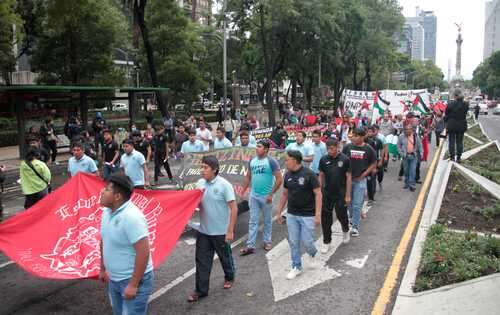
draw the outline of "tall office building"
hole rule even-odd
[[[485,13],[485,31],[484,44],[483,59],[485,60],[492,55],[495,51],[500,50],[500,0],[494,0],[492,1],[486,2]]]
[[[437,17],[435,16],[433,11],[425,11],[417,9],[417,13],[415,17],[406,17],[406,24],[412,25],[414,28],[418,23],[424,31],[422,47],[423,47],[423,58],[413,58],[411,59],[428,60],[432,60],[434,64],[436,61],[436,54],[437,32]],[[418,29],[417,32],[421,32]]]
[[[413,60],[424,60],[425,44],[424,37],[425,39],[425,32],[423,28],[419,23],[412,22],[408,22],[403,26],[403,30],[398,40],[399,44],[398,51],[406,54]]]

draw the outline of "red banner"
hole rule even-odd
[[[80,173],[27,211],[22,212],[0,224],[0,250],[25,270],[39,277],[54,279],[73,279],[97,277],[100,269],[100,225],[102,210],[99,203],[101,190],[105,185],[101,178],[94,176]],[[201,190],[185,191],[160,191],[136,190],[131,197],[132,202],[142,210],[148,222],[150,244],[153,263],[156,268],[168,257],[202,197]]]

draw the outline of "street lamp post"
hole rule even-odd
[[[224,0],[223,5],[223,83],[224,87],[223,88],[223,115],[225,121],[227,114],[227,32],[226,11],[226,1]]]

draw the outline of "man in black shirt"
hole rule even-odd
[[[377,166],[371,174],[367,178],[368,204],[368,206],[372,206],[375,200],[374,198],[376,191],[377,179],[378,167],[382,167],[381,162],[382,164],[382,158],[384,154],[384,144],[380,139],[376,137],[376,131],[374,126],[370,126],[367,130],[367,135],[366,142],[374,149],[376,157],[377,162]]]
[[[298,151],[292,150],[287,152],[285,163],[288,171],[285,175],[283,192],[278,209],[278,223],[283,225],[282,211],[288,202],[287,224],[289,245],[291,250],[292,270],[288,273],[287,279],[291,280],[302,273],[301,249],[300,246],[301,242],[304,244],[305,250],[311,257],[311,264],[316,265],[318,255],[315,245],[314,235],[315,225],[319,225],[321,221],[321,212],[322,198],[321,189],[317,178],[314,172],[308,168],[302,166],[302,154]]]
[[[158,125],[156,128],[156,134],[153,138],[154,152],[154,177],[155,185],[159,184],[158,183],[158,177],[163,175],[161,172],[161,167],[163,166],[167,173],[170,181],[171,180],[172,182],[173,178],[171,171],[168,161],[168,156],[169,136],[165,134],[165,127],[162,125]]]
[[[346,145],[343,149],[343,153],[350,158],[352,178],[352,188],[350,212],[352,223],[351,236],[359,236],[359,226],[364,198],[364,194],[367,188],[367,178],[376,168],[376,155],[374,150],[367,144],[364,141],[366,134],[365,130],[361,128],[356,128],[353,130],[352,143]]]
[[[350,239],[347,206],[351,201],[351,189],[352,183],[350,161],[346,155],[338,151],[338,141],[334,139],[329,139],[326,143],[328,154],[321,158],[319,164],[319,181],[322,188],[322,209],[321,218],[323,237],[323,246],[320,251],[325,254],[330,250],[331,236],[332,232],[331,227],[333,223],[333,208],[335,207],[336,215],[341,224],[343,232],[343,240],[344,244],[348,243]]]
[[[108,129],[103,131],[103,136],[104,140],[102,153],[103,159],[103,178],[108,181],[109,176],[119,170],[119,166],[118,164],[120,156],[119,147],[117,143],[113,140],[113,136],[110,130]]]
[[[180,125],[177,130],[175,134],[175,156],[178,158],[180,158],[180,156],[182,145],[184,142],[189,140],[189,135],[186,133],[184,125]]]
[[[141,134],[142,133],[138,130],[132,132],[132,139],[134,142],[134,149],[144,155],[144,157],[147,164],[151,159],[152,153],[151,145],[150,142],[145,139]]]

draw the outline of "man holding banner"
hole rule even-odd
[[[114,315],[129,314],[146,314],[149,297],[153,289],[153,268],[150,248],[148,226],[143,213],[130,200],[133,191],[132,183],[128,177],[122,174],[114,174],[109,177],[107,184],[101,193],[100,201],[103,211],[101,225],[101,238],[100,249],[102,258],[99,279],[108,284],[108,291]]]
[[[248,238],[246,247],[239,252],[243,256],[253,254],[256,247],[256,242],[260,212],[263,212],[264,222],[263,236],[264,250],[269,251],[272,247],[271,235],[272,237],[272,203],[274,195],[282,183],[282,177],[278,161],[272,157],[268,155],[270,145],[268,141],[259,141],[256,148],[256,156],[249,162],[249,170],[246,176],[242,191],[245,192],[250,184],[249,203],[250,213]]]

